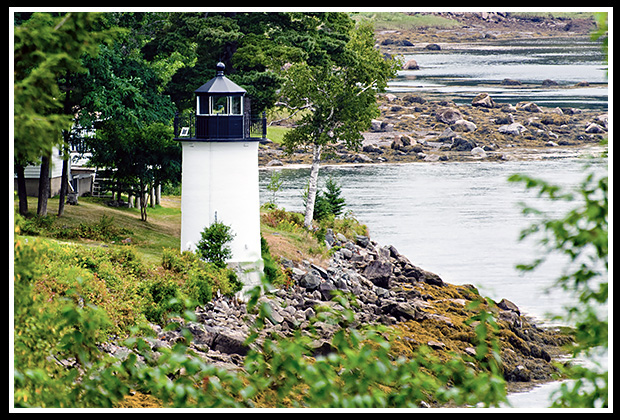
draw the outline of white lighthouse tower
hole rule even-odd
[[[196,90],[196,114],[187,121],[175,120],[175,137],[182,143],[182,203],[181,250],[195,251],[203,230],[217,220],[231,227],[235,236],[231,244],[232,257],[227,261],[228,265],[236,269],[239,277],[243,282],[245,291],[259,283],[263,266],[261,255],[260,230],[260,209],[258,171],[258,143],[266,137],[264,116],[259,122],[260,131],[254,134],[250,112],[250,102],[245,90],[224,76],[224,63],[218,63],[216,76]]]

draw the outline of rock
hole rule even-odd
[[[243,356],[246,355],[249,349],[245,344],[246,337],[239,332],[228,329],[214,333],[212,344],[210,345],[211,349],[228,354],[238,354]]]
[[[518,307],[512,302],[506,299],[503,299],[497,304],[499,308],[517,313],[519,315],[520,315],[520,311]]]
[[[372,159],[366,155],[362,153],[359,153],[355,155],[353,159],[354,162],[363,163],[371,163],[372,161]]]
[[[539,106],[532,102],[521,102],[517,103],[516,108],[518,111],[521,110],[534,113],[538,113],[543,112],[542,110]]]
[[[331,228],[327,228],[329,229],[326,229],[325,237],[325,241],[330,249],[333,245],[336,239]]]
[[[418,95],[412,94],[408,94],[402,97],[403,102],[408,103],[406,104],[415,103],[422,104],[426,103],[426,100],[422,97]]]
[[[604,114],[602,114],[597,116],[596,119],[597,123],[600,123],[606,129],[608,129],[608,113]]]
[[[450,148],[450,150],[457,151],[470,151],[476,147],[476,145],[472,142],[468,140],[461,137],[457,137],[453,139],[453,142]]]
[[[392,275],[392,264],[386,261],[376,260],[370,263],[364,270],[363,275],[374,284],[380,287],[386,288],[390,288],[390,279]]]
[[[515,123],[513,115],[510,113],[509,112],[507,116],[501,116],[497,118],[494,120],[495,124],[504,125],[509,125]]]
[[[419,70],[419,66],[415,59],[410,59],[402,66],[403,70]]]
[[[283,162],[277,159],[273,159],[269,161],[266,166],[270,167],[277,166],[283,166]]]
[[[506,310],[500,310],[499,313],[499,319],[508,322],[508,324],[515,328],[521,328],[522,324],[522,322],[520,316],[516,313],[512,311]]]
[[[368,246],[370,243],[369,237],[361,235],[357,235],[356,238],[356,244],[361,247],[364,248],[368,247]]]
[[[528,130],[521,124],[519,123],[512,123],[512,124],[500,126],[498,129],[499,132],[505,134],[515,135],[519,135],[523,133],[523,132]]]
[[[437,121],[450,125],[455,123],[457,121],[463,119],[462,114],[456,109],[452,108],[440,109],[436,114]]]
[[[383,150],[381,148],[377,147],[374,145],[365,145],[362,149],[363,152],[365,153],[369,153],[382,154],[383,152]]]
[[[474,123],[463,119],[461,119],[454,122],[451,127],[454,131],[459,132],[469,132],[474,131],[478,128],[477,127]]]
[[[382,312],[394,316],[396,319],[401,318],[405,320],[420,320],[425,319],[422,311],[420,311],[415,307],[409,303],[405,302],[397,302],[393,303],[389,303],[381,308]]]
[[[382,121],[374,119],[372,120],[371,121],[371,130],[374,131],[381,131],[381,129]]]
[[[590,134],[597,133],[605,133],[605,129],[601,126],[595,123],[591,123],[586,129],[585,132]]]
[[[493,108],[497,106],[495,103],[488,93],[482,93],[478,95],[477,95],[472,101],[471,105],[475,107]]]
[[[479,147],[476,147],[471,150],[471,154],[476,157],[482,158],[486,158],[487,156],[487,154],[483,148]]]
[[[432,43],[425,45],[425,49],[433,51],[437,51],[441,50],[441,48],[438,44]]]
[[[439,286],[443,286],[444,284],[443,280],[436,274],[434,273],[422,270],[422,275],[419,280],[421,280],[428,284]]]
[[[431,348],[438,350],[441,350],[445,348],[447,346],[442,342],[433,340],[429,340],[427,343],[427,345]]]
[[[312,271],[308,271],[302,278],[299,283],[300,285],[301,286],[305,288],[310,290],[314,290],[318,288],[321,282],[321,276]]]
[[[527,382],[531,381],[531,376],[528,370],[522,365],[517,365],[513,370],[504,375],[506,380],[512,382]]]
[[[452,141],[453,138],[459,136],[449,127],[448,126],[438,137],[438,141],[444,142],[447,141]]]
[[[501,84],[505,86],[519,86],[523,84],[519,81],[512,79],[507,78],[503,80]]]
[[[550,79],[545,79],[544,81],[543,79],[542,86],[545,87],[556,86],[560,85],[555,81]]]
[[[318,289],[321,294],[323,298],[323,300],[330,300],[333,296],[333,291],[337,290],[337,289],[334,285],[334,284],[329,281],[327,281],[320,284]]]

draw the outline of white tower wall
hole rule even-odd
[[[230,244],[232,255],[228,263],[236,268],[247,289],[257,284],[262,266],[260,239],[260,207],[258,173],[258,141],[183,141],[182,190],[182,203],[181,250],[195,251],[203,230],[214,222],[217,214],[217,220],[231,227],[235,237]]]

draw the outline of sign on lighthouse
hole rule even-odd
[[[235,269],[246,290],[259,283],[263,266],[261,257],[259,181],[258,176],[258,145],[261,140],[266,140],[265,118],[259,119],[257,134],[250,115],[250,102],[245,90],[224,76],[224,63],[218,63],[216,76],[196,90],[196,114],[184,120],[175,118],[175,137],[182,143],[182,201],[181,250],[194,252],[204,229],[217,221],[230,226],[235,236],[230,245],[232,256],[226,263]]]

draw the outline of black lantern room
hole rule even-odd
[[[235,141],[260,140],[266,138],[266,122],[264,117],[253,122],[250,113],[250,99],[246,95],[246,90],[242,88],[224,76],[225,64],[218,62],[216,68],[216,77],[210,80],[195,91],[196,97],[196,109],[195,118],[183,119],[177,115],[175,119],[175,136],[178,140],[209,141]]]

